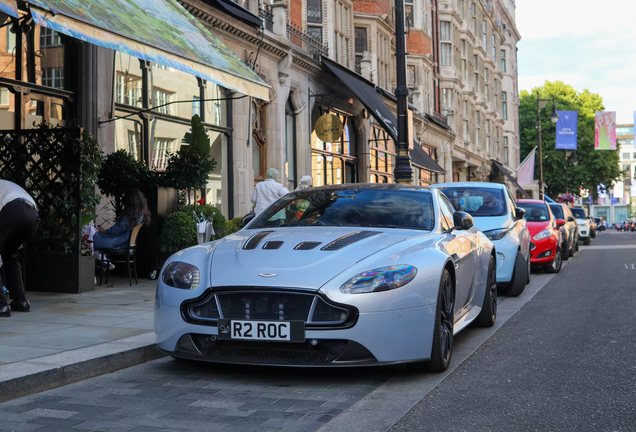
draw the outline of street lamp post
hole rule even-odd
[[[412,171],[410,163],[408,136],[408,89],[406,79],[406,54],[405,9],[404,0],[397,0],[395,3],[395,25],[396,47],[396,89],[395,93],[397,100],[397,152],[394,174],[396,182],[408,184],[412,182]]]
[[[566,150],[565,153],[565,183],[566,193],[569,193],[568,178],[568,159],[573,153],[572,164],[576,166],[578,163],[578,159],[576,153],[577,152],[573,152]]]
[[[541,108],[547,105],[548,102],[552,101],[552,112],[550,117],[552,122],[556,123],[559,117],[556,110],[555,98],[549,99],[541,99],[539,92],[537,89],[537,117],[538,139],[539,154],[540,164],[540,183],[541,199],[544,200],[545,198],[545,185],[543,179],[543,167],[542,150],[541,127]]]

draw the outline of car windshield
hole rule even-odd
[[[575,217],[581,219],[586,219],[585,210],[581,208],[571,208],[571,210]]]
[[[448,198],[456,209],[466,212],[473,216],[481,217],[496,216],[501,216],[506,214],[506,207],[502,189],[471,187],[445,187],[440,189]]]
[[[565,219],[563,214],[563,210],[561,206],[559,205],[550,205],[550,209],[551,209],[554,215],[557,219]]]
[[[527,221],[532,222],[542,222],[546,221],[550,219],[549,210],[546,204],[540,203],[534,203],[520,202],[516,205],[526,211],[524,217]]]
[[[435,222],[433,202],[431,191],[421,190],[358,188],[346,189],[310,189],[293,192],[281,198],[255,218],[249,229],[274,227],[321,226],[344,226],[401,228],[427,230],[432,230]]]

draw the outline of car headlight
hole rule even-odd
[[[349,280],[340,287],[341,292],[347,294],[352,294],[376,292],[386,291],[404,286],[413,280],[417,274],[417,270],[414,266],[408,265],[394,265],[374,269],[366,271],[355,276]]]
[[[535,235],[533,238],[535,240],[542,240],[547,238],[551,236],[551,234],[550,230],[543,230]]]
[[[174,287],[180,289],[193,289],[197,287],[200,281],[200,271],[196,266],[183,262],[174,261],[167,265],[163,271],[161,277],[163,283],[171,287]]]
[[[493,240],[499,240],[503,238],[507,234],[509,230],[507,229],[497,229],[499,230],[495,230],[484,232],[488,239]]]

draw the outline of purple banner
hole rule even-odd
[[[578,111],[556,111],[559,117],[556,126],[556,149],[561,149],[572,150],[577,149],[577,135],[578,115]]]

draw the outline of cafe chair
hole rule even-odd
[[[126,263],[130,286],[132,286],[132,277],[131,270],[134,271],[135,283],[138,284],[137,268],[136,263],[136,240],[143,223],[141,223],[134,227],[131,233],[129,244],[127,248],[114,248],[102,249],[95,251],[100,254],[98,260],[100,271],[100,278],[99,285],[102,285],[102,278],[105,272],[106,276],[105,283],[108,283],[110,263]],[[115,261],[113,257],[119,257]]]

